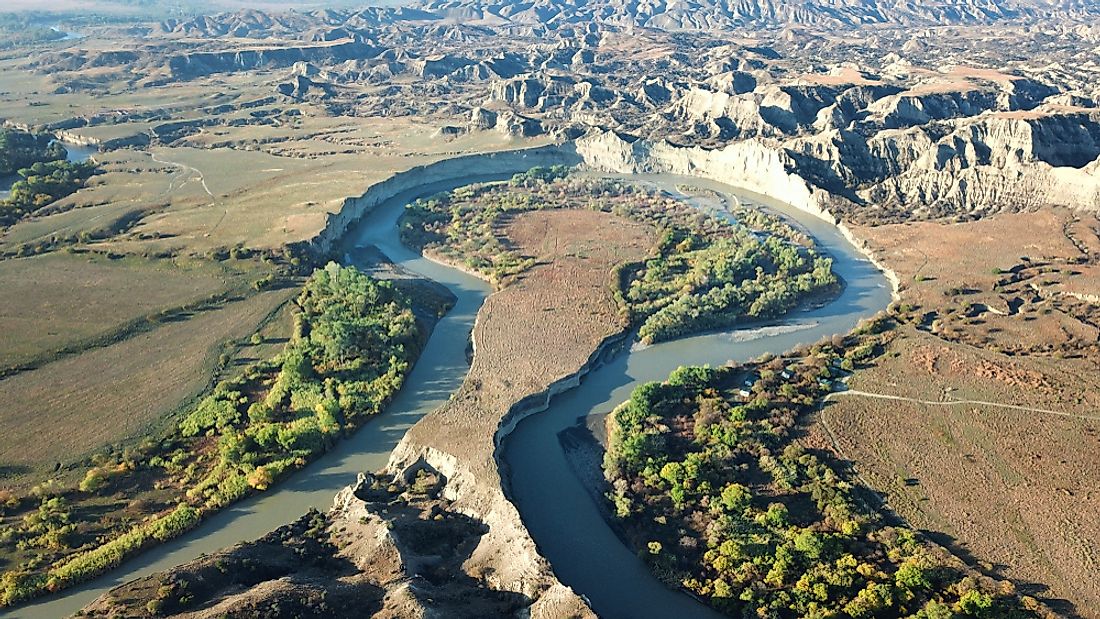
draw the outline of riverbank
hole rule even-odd
[[[302,514],[312,507],[328,507],[334,495],[354,482],[358,472],[382,469],[404,432],[426,413],[444,403],[462,381],[469,367],[464,360],[473,319],[489,290],[482,282],[431,263],[399,245],[393,227],[407,200],[451,188],[446,182],[405,191],[377,205],[345,240],[353,261],[356,245],[375,246],[383,254],[418,277],[443,284],[456,295],[455,305],[439,322],[402,388],[383,414],[368,420],[360,431],[340,443],[301,474],[295,475],[271,490],[241,502],[209,518],[202,525],[180,537],[145,552],[102,577],[53,597],[5,612],[12,617],[50,619],[71,614],[117,585],[191,560],[203,553],[209,553],[244,540],[255,539],[286,523],[288,514]],[[454,180],[455,186],[498,178],[472,176]]]
[[[512,497],[541,553],[548,558],[560,580],[586,597],[594,611],[605,617],[711,617],[717,614],[690,597],[663,586],[607,524],[599,504],[573,471],[577,467],[562,449],[558,434],[575,426],[579,417],[605,414],[627,399],[635,386],[651,380],[663,380],[680,365],[718,365],[756,357],[767,352],[781,352],[853,329],[863,319],[885,308],[891,298],[889,281],[825,218],[808,216],[804,211],[781,205],[774,205],[781,214],[798,220],[835,262],[836,273],[848,284],[836,299],[826,305],[798,311],[768,325],[690,337],[635,350],[613,358],[587,376],[577,388],[555,398],[545,412],[529,417],[517,426],[502,447],[502,457],[508,468]],[[637,175],[637,180],[654,181],[674,187],[680,181],[730,194],[741,192],[711,180],[667,175]],[[588,461],[599,460],[589,452]]]
[[[454,272],[430,263],[422,257],[414,255],[396,242],[392,235],[393,225],[402,210],[401,199],[410,199],[416,195],[429,195],[435,191],[447,188],[439,184],[424,187],[420,187],[418,191],[409,191],[394,198],[382,208],[371,209],[368,222],[364,222],[364,234],[353,235],[361,240],[357,241],[353,237],[351,242],[358,242],[369,237],[372,244],[378,245],[381,250],[396,261],[409,266],[419,273],[426,274],[433,279],[452,282],[460,291],[458,304],[455,311],[460,312],[465,308],[467,312],[472,305],[476,310],[476,305],[480,302],[478,289],[484,290],[485,286],[479,282],[470,282],[471,278],[461,277],[456,280]],[[242,534],[246,539],[250,537],[258,537],[260,533],[271,529],[280,522],[277,516],[272,516],[269,512],[265,521],[275,523],[265,528],[261,528],[258,533],[250,536],[244,528],[235,526],[222,531],[221,539],[228,540],[213,547],[225,546],[242,537],[235,537]],[[433,334],[432,339],[443,336],[445,331],[448,338],[452,340],[454,348],[459,351],[464,351],[466,342],[465,332],[460,331],[456,333],[451,330],[445,330],[441,327]],[[551,410],[543,414],[528,417],[521,423],[517,424],[517,432],[524,426],[543,418],[553,413],[559,399],[568,399],[574,391],[560,394],[551,404]],[[666,352],[671,351],[673,356],[677,355],[685,346],[690,347],[699,340],[690,337],[688,340],[660,345],[659,349]],[[512,534],[520,536],[516,539],[523,539],[528,536],[522,524],[516,524],[519,520],[517,516],[502,537],[506,538]],[[482,514],[492,512],[494,507],[498,507],[500,511],[514,511],[510,504],[504,505],[494,501],[479,502],[483,510],[477,510]],[[275,510],[279,513],[294,513],[288,512],[286,506],[288,497],[281,491],[271,498],[270,503],[281,504]],[[424,412],[422,408],[419,413],[413,411],[401,412],[408,409],[398,406],[395,412],[397,419],[414,419]],[[438,458],[444,467],[453,468],[442,451],[438,450],[433,454],[429,449],[424,449],[422,453],[431,458]],[[431,390],[433,398],[446,399],[450,391],[437,386],[437,381],[433,380]],[[326,483],[332,483],[331,477],[322,474],[319,479],[314,475],[315,480],[321,482],[312,484],[306,483],[291,483],[292,487],[304,485],[317,488]],[[606,384],[598,375],[605,372],[601,369],[588,377],[577,390],[582,390],[594,381]],[[246,506],[245,522],[252,523],[261,522],[265,519],[259,516],[252,517],[254,507]],[[390,440],[396,440],[403,431],[402,425],[387,430],[384,434]],[[404,460],[415,462],[418,458],[407,452],[394,454],[394,461],[399,462]],[[356,470],[377,470],[381,464],[357,466]],[[621,355],[611,360],[612,364],[618,366],[620,362],[634,355]],[[482,178],[466,178],[453,184],[457,185],[488,179]],[[516,434],[512,433],[505,442],[504,450],[517,439]],[[850,274],[845,278],[859,281],[864,277],[862,273]],[[828,307],[817,311],[817,316],[832,315]],[[511,160],[518,165],[526,163],[522,156],[517,155]],[[838,305],[842,306],[847,305],[842,301],[830,304],[831,310],[837,310]],[[365,429],[357,435],[356,442],[369,433]],[[352,448],[349,444],[348,449],[342,450],[344,454],[341,458],[347,458]],[[788,334],[780,334],[778,346],[783,346],[782,342]],[[420,370],[425,361],[423,359],[414,370],[414,374]],[[485,436],[493,436],[497,430],[495,423],[493,429]],[[522,586],[522,581],[511,581],[508,585],[517,585]],[[463,509],[472,508],[475,501],[470,501]],[[860,290],[860,296],[866,293],[866,288],[861,285]],[[800,333],[808,329],[803,325],[797,328]],[[239,518],[228,517],[226,522],[233,522]],[[482,342],[474,337],[479,347],[479,356]],[[161,562],[171,564],[180,563],[182,559],[169,562]],[[542,560],[544,573],[550,573]],[[606,289],[606,281],[600,282],[601,288]],[[385,455],[375,456],[385,462]],[[328,468],[320,462],[322,471]],[[847,310],[842,307],[840,313],[845,314]],[[796,315],[795,322],[803,322]],[[721,335],[708,337],[722,339]],[[210,539],[206,536],[196,536],[202,539]],[[553,589],[559,592],[564,591],[559,588]],[[296,500],[302,503],[300,495]],[[499,582],[507,582],[502,577]],[[729,357],[723,355],[722,361]],[[58,616],[56,614],[40,616]],[[517,487],[518,492],[524,490]],[[296,513],[302,513],[303,508]],[[255,526],[248,523],[248,527]],[[578,362],[577,367],[583,364]],[[386,416],[391,415],[387,411]],[[342,467],[344,462],[339,463]],[[461,355],[456,358],[461,359]],[[465,372],[464,368],[460,371]],[[615,374],[614,370],[611,375]]]

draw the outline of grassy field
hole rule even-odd
[[[68,464],[100,446],[135,436],[164,419],[165,414],[175,410],[207,388],[226,341],[250,337],[260,322],[293,294],[293,289],[259,293],[248,299],[190,316],[108,347],[94,349],[0,381],[0,399],[6,404],[0,412],[4,432],[0,438],[0,461],[8,474],[1,484],[11,489],[27,485],[43,472],[52,471],[54,463]]]
[[[1023,583],[1040,583],[1050,588],[1039,596],[1074,600],[1081,615],[1095,617],[1100,606],[1100,583],[1090,576],[1100,569],[1100,523],[1095,519],[1100,503],[1100,386],[1094,366],[1064,360],[1057,364],[1014,360],[958,344],[946,344],[931,336],[910,330],[873,369],[859,372],[850,384],[853,390],[904,397],[919,401],[883,400],[861,395],[838,395],[821,413],[822,424],[835,436],[841,456],[856,462],[856,470],[874,487],[887,495],[890,506],[911,524],[959,548],[994,571]],[[1010,404],[1031,410],[974,403],[946,404],[956,400]]]
[[[891,507],[913,525],[970,556],[975,564],[1014,580],[1027,592],[1046,599],[1062,600],[1060,608],[1087,617],[1100,617],[1100,583],[1094,576],[1100,565],[1100,528],[1094,516],[1100,508],[1100,345],[1097,328],[1098,307],[1062,293],[1063,289],[1096,295],[1096,253],[1083,253],[1073,241],[1094,228],[1066,212],[1048,211],[994,217],[964,224],[923,223],[863,228],[859,233],[902,281],[899,317],[906,323],[873,368],[856,372],[846,393],[836,394],[821,412],[816,437],[851,462],[869,485],[884,493]]]
[[[35,257],[0,261],[0,320],[5,326],[5,336],[0,344],[0,369],[16,366],[118,330],[127,324],[163,310],[195,303],[239,285],[243,277],[216,264],[145,260],[140,258],[113,260],[94,254],[77,255],[62,253],[52,253]]]
[[[258,329],[252,337],[240,341],[230,361],[217,378],[222,379],[229,379],[239,377],[250,364],[273,358],[281,352],[289,340],[294,328],[294,303],[285,303]]]

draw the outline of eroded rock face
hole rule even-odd
[[[114,589],[83,610],[85,617],[116,617],[184,616],[199,619],[229,616],[250,618],[361,617],[392,618],[453,617],[460,618],[585,616],[585,607],[569,590],[559,585],[529,587],[535,597],[492,584],[485,574],[472,577],[464,566],[489,528],[483,521],[454,509],[454,503],[441,492],[449,480],[422,459],[392,479],[361,475],[358,483],[338,493],[328,514],[314,512],[256,541],[245,543]]]
[[[196,80],[215,73],[262,71],[279,75],[270,88],[287,102],[308,102],[331,114],[429,117],[443,140],[468,132],[495,131],[516,138],[550,135],[568,139],[609,130],[648,141],[723,151],[748,140],[783,156],[786,171],[851,203],[844,216],[867,222],[904,215],[965,215],[1051,204],[1095,208],[1100,90],[1088,68],[1100,39],[1100,16],[1091,4],[1065,2],[1052,7],[1023,0],[926,6],[857,2],[791,4],[785,1],[740,4],[541,0],[529,4],[460,0],[422,3],[418,8],[273,14],[245,11],[162,24],[148,35],[118,50],[76,49],[44,53],[30,62],[67,92],[96,87],[88,73],[123,72],[142,83]],[[160,143],[186,143],[188,132],[169,122],[148,131]],[[752,38],[730,37],[739,27],[765,24],[801,25],[779,31],[755,31]],[[1066,26],[1046,28],[1052,14],[1066,15]],[[236,122],[276,122],[258,117]]]
[[[200,618],[231,616],[248,618],[337,617],[369,616],[383,610],[385,591],[379,584],[386,584],[388,576],[398,573],[399,553],[390,537],[369,532],[370,520],[347,523],[352,529],[348,530],[338,511],[334,516],[313,512],[255,541],[243,543],[160,574],[155,574],[117,587],[82,610],[84,617],[131,617],[186,616]],[[361,551],[369,547],[370,559],[347,555],[338,547],[340,535],[357,540],[350,548]],[[369,538],[373,543],[363,544],[362,538]],[[411,613],[403,613],[396,616],[416,616]]]

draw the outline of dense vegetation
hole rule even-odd
[[[46,134],[33,134],[12,129],[0,129],[0,175],[8,175],[36,164],[65,159],[66,151],[62,145],[56,142],[53,136]]]
[[[498,283],[533,266],[533,257],[520,255],[501,240],[498,227],[519,212],[555,208],[585,208],[606,211],[650,225],[659,231],[659,241],[653,256],[642,264],[624,265],[616,275],[619,299],[646,344],[708,329],[727,327],[745,319],[770,319],[785,313],[810,296],[833,293],[840,285],[832,269],[832,260],[795,241],[810,242],[777,218],[755,210],[743,209],[744,219],[734,220],[700,211],[651,187],[610,180],[568,176],[567,168],[537,168],[516,176],[507,184],[469,186],[410,204],[402,223],[402,238],[408,243],[485,274]]]
[[[784,617],[919,617],[925,619],[959,617],[1025,617],[1040,606],[1034,599],[1016,597],[1010,582],[998,583],[969,572],[957,558],[919,538],[910,528],[889,526],[860,500],[859,490],[826,455],[806,449],[792,438],[799,420],[832,386],[838,372],[870,361],[881,349],[888,319],[878,319],[851,337],[782,358],[723,368],[679,368],[666,382],[641,385],[609,418],[610,443],[605,460],[605,474],[612,488],[609,497],[627,535],[658,576],[673,586],[684,587],[731,616]]]
[[[73,193],[81,188],[94,171],[94,164],[88,162],[74,163],[66,160],[66,150],[49,135],[38,135],[14,130],[0,129],[0,175],[10,175],[17,172],[21,178],[12,185],[10,197],[0,202],[0,226],[9,225],[24,215]]]
[[[0,225],[10,225],[23,216],[73,193],[80,189],[95,170],[95,164],[88,162],[73,163],[65,160],[35,163],[31,167],[18,170],[22,180],[17,181],[12,185],[10,195],[6,200],[0,201]]]
[[[390,283],[373,280],[355,269],[331,264],[313,273],[298,296],[294,335],[277,358],[251,366],[238,378],[221,382],[159,440],[148,439],[136,448],[97,456],[76,489],[48,483],[36,487],[28,496],[0,495],[0,545],[7,555],[25,557],[20,564],[8,563],[0,577],[0,607],[87,579],[110,568],[145,546],[177,536],[207,515],[254,491],[263,491],[287,472],[299,468],[329,448],[343,432],[353,430],[382,407],[398,390],[424,339],[406,297]],[[133,517],[154,514],[142,520]]]

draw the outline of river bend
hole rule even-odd
[[[835,269],[847,284],[841,296],[823,307],[796,313],[769,326],[697,336],[619,354],[586,376],[578,388],[553,398],[547,411],[525,418],[503,442],[510,494],[541,552],[549,559],[559,580],[585,596],[602,617],[711,617],[714,613],[685,594],[665,588],[612,532],[566,459],[557,435],[583,416],[607,413],[642,382],[663,379],[679,365],[718,364],[749,359],[765,352],[780,353],[801,344],[849,331],[861,320],[888,306],[891,290],[884,276],[830,223],[781,203],[708,181],[669,176],[631,176],[674,192],[679,182],[711,189],[726,197],[760,205],[797,221],[835,260]],[[438,323],[400,393],[383,413],[371,419],[352,437],[269,492],[249,498],[207,519],[195,530],[133,558],[106,575],[57,595],[8,612],[5,616],[36,619],[69,616],[114,586],[188,561],[242,541],[255,539],[313,508],[327,509],[337,491],[355,482],[358,472],[380,470],[407,429],[446,400],[461,384],[468,370],[465,351],[476,314],[491,289],[481,280],[423,258],[400,244],[395,226],[405,204],[413,199],[474,182],[506,178],[502,173],[495,178],[470,177],[418,187],[387,199],[363,218],[349,235],[348,245],[374,245],[398,265],[447,286],[457,298],[455,307]]]

